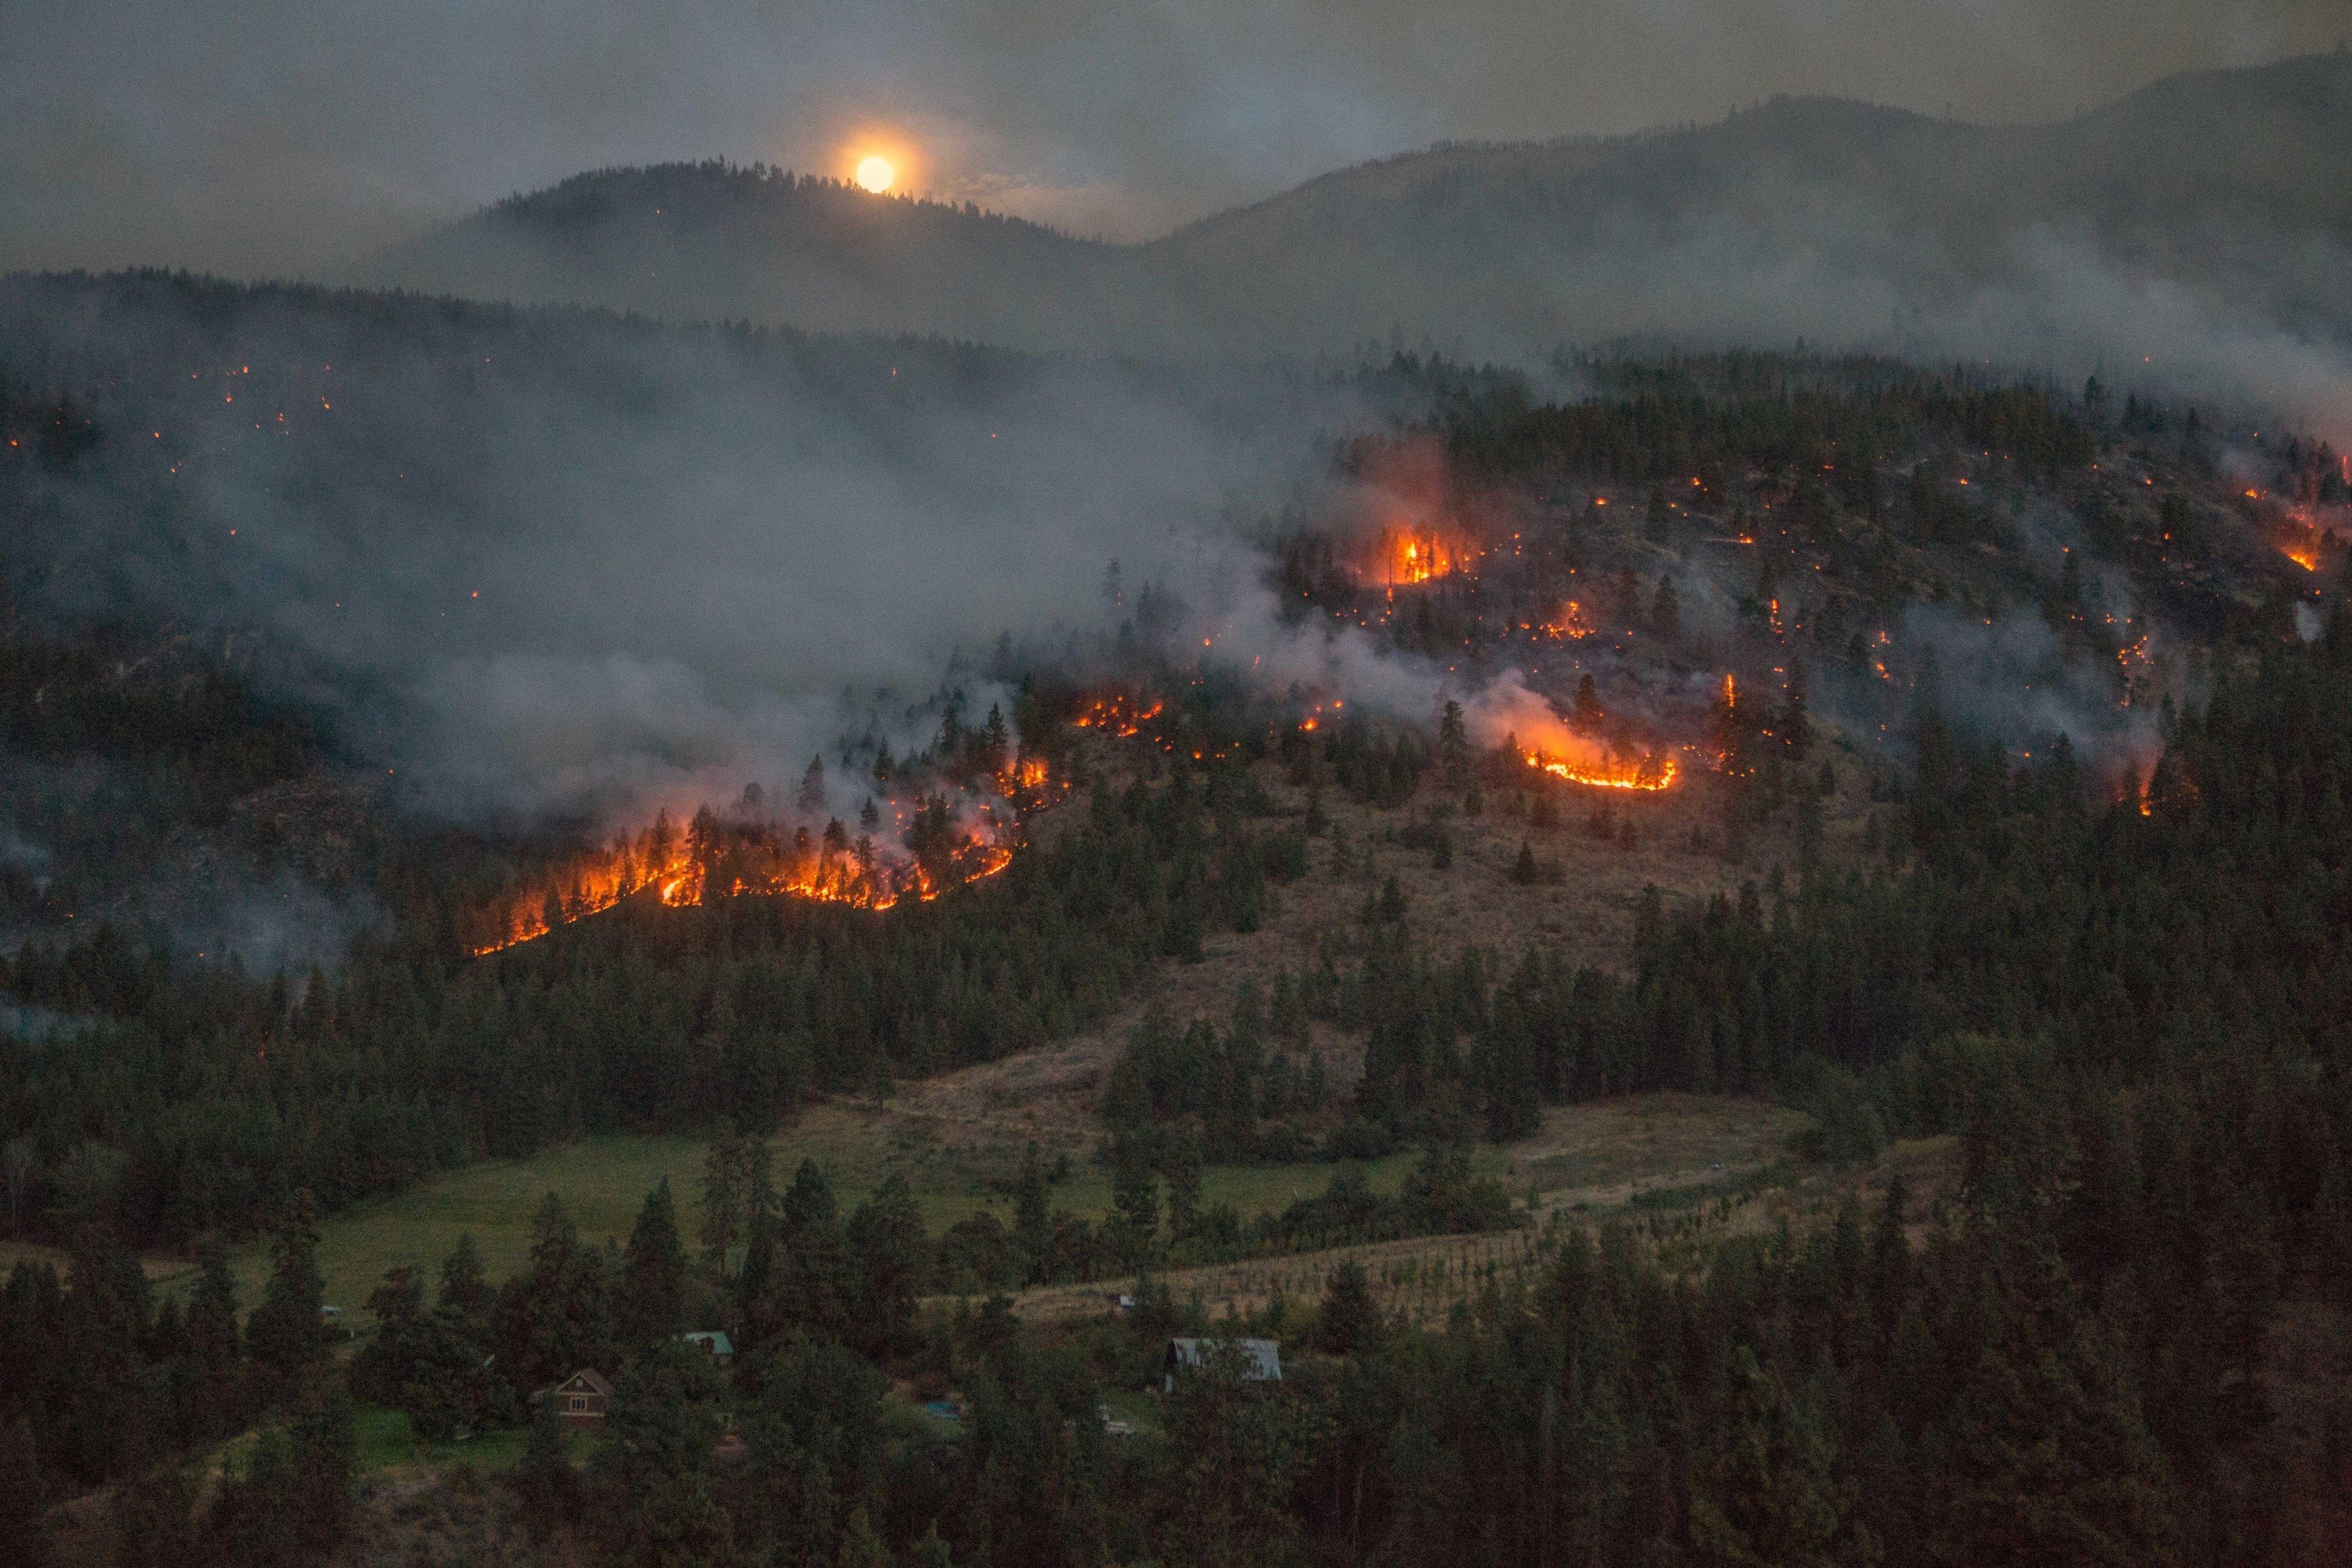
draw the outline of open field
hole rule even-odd
[[[679,1205],[682,1233],[692,1249],[700,1220],[700,1177],[707,1144],[698,1140],[618,1136],[582,1141],[523,1161],[489,1162],[428,1181],[391,1199],[335,1216],[322,1225],[320,1258],[328,1301],[342,1308],[354,1326],[363,1321],[363,1303],[388,1268],[407,1263],[432,1275],[464,1236],[472,1236],[492,1279],[504,1279],[527,1266],[532,1217],[549,1191],[559,1194],[586,1241],[622,1243],[646,1194],[667,1175]],[[886,1127],[870,1128],[860,1143],[854,1112],[818,1118],[814,1132],[780,1135],[773,1142],[780,1183],[788,1180],[803,1158],[813,1158],[832,1175],[845,1214],[895,1169],[905,1172],[933,1233],[986,1208],[1010,1226],[1013,1201],[966,1162],[941,1158],[919,1142],[910,1148],[891,1139]],[[1269,1167],[1218,1167],[1202,1174],[1205,1199],[1230,1202],[1247,1216],[1322,1192],[1339,1167],[1318,1163]],[[1055,1206],[1097,1221],[1108,1209],[1108,1174],[1087,1163],[1053,1189]],[[265,1245],[243,1248],[231,1259],[247,1305],[257,1300],[270,1264]],[[1393,1193],[1411,1168],[1413,1156],[1401,1154],[1366,1167],[1374,1189]],[[1483,1173],[1502,1173],[1503,1161],[1490,1154],[1479,1163]],[[193,1271],[181,1265],[165,1281],[174,1284]],[[1000,1163],[1009,1170],[1018,1154],[1009,1152]]]
[[[689,1247],[698,1234],[704,1143],[697,1139],[616,1136],[583,1141],[521,1161],[488,1162],[426,1182],[394,1198],[331,1218],[322,1227],[320,1263],[329,1299],[359,1325],[364,1300],[390,1267],[410,1263],[431,1272],[470,1233],[493,1279],[519,1271],[527,1262],[531,1218],[548,1191],[558,1193],[586,1240],[623,1240],[646,1194],[666,1176],[671,1183]],[[1666,1095],[1550,1110],[1536,1135],[1512,1145],[1479,1147],[1473,1171],[1501,1179],[1517,1199],[1534,1186],[1555,1203],[1568,1191],[1707,1177],[1713,1167],[1742,1171],[1777,1157],[1803,1117],[1787,1109],[1738,1100]],[[820,1107],[772,1142],[780,1183],[806,1157],[828,1172],[845,1212],[895,1170],[906,1173],[933,1233],[983,1209],[1011,1225],[1010,1176],[1021,1156],[1017,1146],[941,1142],[896,1108],[842,1102]],[[1274,1166],[1213,1167],[1202,1175],[1205,1200],[1231,1203],[1244,1217],[1278,1209],[1327,1188],[1339,1166],[1310,1163]],[[1109,1208],[1108,1173],[1082,1158],[1052,1191],[1055,1206],[1097,1221]],[[268,1267],[266,1249],[256,1245],[233,1259],[246,1303],[257,1300]],[[1417,1158],[1403,1152],[1365,1167],[1375,1190],[1394,1192]]]

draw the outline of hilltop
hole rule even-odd
[[[492,298],[598,304],[668,317],[782,321],[811,329],[919,331],[1044,348],[1096,347],[1159,353],[1337,352],[1386,332],[1475,353],[1621,334],[1900,336],[1960,318],[2019,342],[2095,330],[2116,279],[2175,285],[2301,331],[2352,331],[2352,310],[2330,281],[2352,228],[2352,55],[2339,51],[2251,68],[2177,76],[2085,114],[2048,125],[1982,127],[1836,99],[1777,99],[1712,124],[1614,139],[1448,145],[1336,172],[1139,246],[1085,240],[968,206],[869,195],[835,181],[708,163],[603,171],[504,202],[368,264],[361,280]]]

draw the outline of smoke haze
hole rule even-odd
[[[1993,122],[2058,119],[2181,69],[2242,65],[2336,45],[2347,24],[2335,0],[2260,0],[2222,7],[2180,0],[1907,0],[1861,7],[1822,0],[1678,5],[1618,0],[1570,9],[1515,0],[1450,6],[1218,1],[1109,13],[1057,0],[978,7],[761,5],[541,7],[504,0],[428,0],[396,7],[208,0],[16,0],[0,12],[0,268],[161,264],[281,277],[357,254],[516,190],[602,165],[720,156],[844,174],[857,147],[887,143],[911,163],[911,186],[1087,232],[1137,239],[1340,165],[1446,138],[1541,138],[1710,121],[1771,94],[1831,94]]]
[[[26,540],[35,610],[267,637],[277,686],[309,689],[414,800],[456,816],[677,805],[794,783],[811,756],[869,731],[901,750],[939,722],[926,704],[957,652],[983,656],[1002,633],[1051,647],[1065,631],[1101,627],[1105,566],[1119,557],[1133,584],[1181,581],[1197,596],[1264,594],[1219,533],[1220,507],[1296,485],[1324,460],[1315,435],[1353,405],[1339,387],[1275,374],[1181,378],[1097,362],[982,355],[913,342],[821,342],[640,330],[592,317],[533,319],[416,306],[362,328],[329,295],[289,295],[246,310],[221,360],[207,295],[156,279],[96,331],[78,329],[108,283],[18,283],[0,313],[28,358],[145,372],[98,410],[110,433],[87,466],[39,480],[43,536]],[[148,485],[175,496],[168,527],[132,501]]]

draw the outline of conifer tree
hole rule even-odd
[[[272,1247],[272,1268],[261,1299],[247,1324],[247,1340],[256,1361],[284,1377],[294,1377],[323,1362],[328,1348],[322,1318],[323,1285],[317,1257],[319,1236],[315,1205],[308,1190],[298,1191],[284,1207]]]
[[[625,1250],[615,1321],[624,1345],[641,1350],[678,1333],[687,1265],[677,1226],[675,1206],[668,1180],[666,1176],[642,1205]]]

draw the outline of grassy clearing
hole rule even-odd
[[[1129,1424],[1138,1436],[1157,1436],[1162,1435],[1161,1407],[1158,1399],[1142,1391],[1121,1389],[1105,1389],[1101,1396],[1101,1404],[1109,1410],[1112,1415]]]
[[[349,1325],[364,1324],[363,1303],[390,1268],[411,1264],[435,1278],[441,1259],[471,1234],[492,1279],[501,1279],[527,1267],[531,1219],[548,1192],[557,1193],[587,1241],[623,1243],[646,1194],[667,1176],[680,1207],[682,1228],[690,1247],[698,1232],[705,1142],[681,1138],[613,1136],[584,1140],[522,1161],[489,1162],[434,1179],[385,1201],[336,1215],[322,1226],[320,1258],[328,1301],[342,1308]],[[984,1210],[1009,1226],[1013,1217],[1009,1177],[1019,1158],[1017,1151],[982,1152],[943,1145],[852,1110],[832,1108],[772,1142],[778,1181],[786,1182],[803,1158],[814,1159],[830,1176],[845,1212],[896,1170],[907,1175],[932,1233]],[[1326,1163],[1268,1167],[1218,1167],[1202,1173],[1205,1201],[1231,1203],[1245,1218],[1323,1192],[1339,1168]],[[1055,1206],[1098,1221],[1110,1206],[1109,1175],[1089,1162],[1079,1162],[1052,1191]],[[268,1269],[267,1247],[256,1244],[232,1259],[246,1304],[257,1301]],[[1373,1189],[1394,1193],[1408,1174],[1414,1157],[1400,1153],[1365,1168]],[[1506,1174],[1509,1162],[1499,1151],[1483,1150],[1475,1165],[1481,1174]]]
[[[506,1472],[520,1463],[528,1447],[529,1432],[521,1427],[494,1430],[459,1442],[427,1444],[415,1437],[406,1415],[400,1412],[363,1404],[355,1411],[356,1472],[362,1476],[409,1466],[426,1465],[437,1468],[463,1463],[482,1473]],[[572,1429],[565,1434],[566,1447],[574,1463],[585,1462],[599,1441],[596,1433]]]
[[[1657,1180],[1770,1163],[1785,1155],[1791,1137],[1806,1124],[1805,1113],[1766,1102],[1721,1097],[1668,1093],[1550,1109],[1536,1134],[1509,1147],[1514,1196],[1523,1195],[1529,1186],[1545,1193]]]
[[[392,1199],[340,1215],[322,1225],[320,1258],[328,1301],[344,1308],[347,1322],[358,1320],[362,1305],[390,1267],[416,1265],[432,1277],[463,1236],[472,1234],[491,1279],[503,1279],[527,1264],[530,1217],[548,1191],[559,1193],[586,1239],[624,1238],[646,1194],[667,1175],[682,1204],[693,1202],[704,1151],[701,1142],[682,1139],[617,1137],[592,1140],[543,1152],[528,1161],[488,1162],[415,1186]],[[247,1306],[257,1300],[269,1267],[266,1246],[243,1249],[232,1261]]]

